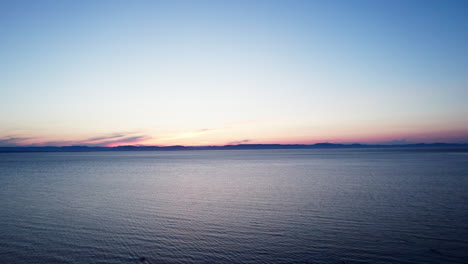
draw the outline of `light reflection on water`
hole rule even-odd
[[[460,153],[427,151],[423,152],[357,149],[353,150],[271,150],[71,153],[0,153],[0,263],[139,263],[139,257],[145,256],[145,263],[465,263],[468,258],[468,179],[468,157]]]

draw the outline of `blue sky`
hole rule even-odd
[[[239,141],[255,143],[378,142],[401,140],[411,142],[468,142],[468,83],[467,20],[468,1],[0,1],[0,27],[2,39],[0,46],[0,145],[108,145],[131,144],[160,145],[216,145]]]

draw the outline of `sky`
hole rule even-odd
[[[44,1],[0,0],[0,146],[52,146],[185,145],[189,146],[262,143],[311,144],[319,142],[356,143],[468,142],[468,1],[391,0],[371,1],[360,0],[326,1],[223,0],[157,1],[127,0],[74,1],[68,0]]]

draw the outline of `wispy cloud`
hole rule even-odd
[[[32,137],[20,137],[10,136],[8,137],[7,137],[0,139],[0,146],[14,146],[23,145],[24,141],[29,140],[34,138]]]
[[[103,136],[101,136],[89,138],[85,141],[91,142],[96,141],[106,140],[111,139],[118,138],[126,136],[126,134],[124,133],[114,133],[114,134]]]
[[[132,145],[141,143],[143,141],[150,139],[151,137],[145,135],[142,135],[138,136],[122,137],[114,140],[110,140],[102,142],[99,143],[100,146],[109,146],[107,147],[122,145]]]
[[[245,140],[233,141],[226,144],[229,145],[234,145],[243,144],[253,141],[249,139],[243,139]]]
[[[105,135],[87,138],[88,139],[76,140],[64,140],[48,141],[44,141],[39,143],[31,144],[37,146],[70,146],[74,145],[87,146],[108,146],[129,145],[138,144],[142,142],[151,138],[151,136],[147,135],[138,134],[134,132],[130,132],[126,133],[118,132],[120,133],[113,133]]]
[[[147,135],[142,135],[135,132],[129,132],[125,133],[119,132],[121,133],[114,133],[106,135],[89,138],[81,141],[75,142],[75,144],[91,146],[115,146],[123,144],[137,144],[143,141],[152,138]]]

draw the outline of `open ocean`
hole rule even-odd
[[[0,153],[0,263],[119,263],[334,263],[338,264],[365,263],[468,263],[468,152],[401,149],[323,149],[319,150],[269,150],[121,152],[55,153]]]

